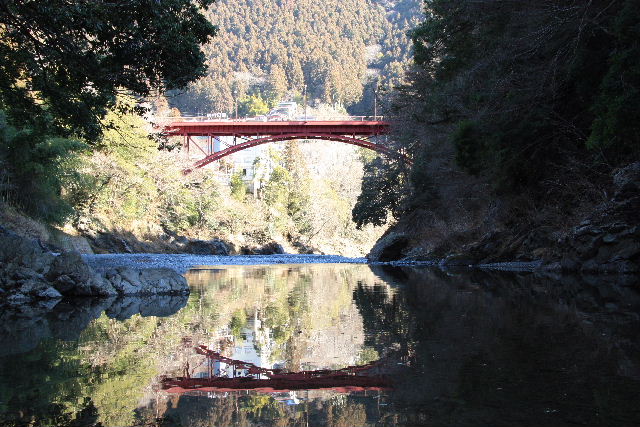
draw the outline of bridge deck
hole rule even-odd
[[[220,121],[204,121],[192,122],[184,121],[171,123],[164,126],[168,134],[190,136],[227,136],[248,137],[293,134],[307,135],[311,136],[334,135],[370,136],[389,133],[389,123],[381,121],[284,121],[280,122]]]

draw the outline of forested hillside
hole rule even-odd
[[[207,76],[191,85],[187,92],[170,96],[170,103],[186,114],[233,111],[235,90],[240,102],[249,102],[249,94],[268,102],[276,101],[289,92],[300,97],[306,88],[309,100],[351,106],[367,96],[370,100],[372,88],[376,81],[382,86],[396,85],[403,76],[403,64],[411,58],[411,44],[405,32],[417,24],[421,8],[419,0],[382,1],[378,0],[329,0],[321,2],[310,0],[224,0],[216,3],[206,14],[219,28],[218,36],[205,49],[209,68]]]
[[[362,195],[353,215],[361,223],[381,223],[389,212],[402,220],[399,230],[407,229],[415,240],[405,248],[404,255],[439,256],[458,251],[477,252],[465,260],[470,263],[486,259],[534,259],[558,257],[557,245],[571,244],[577,224],[600,224],[593,232],[595,236],[607,229],[614,234],[637,223],[638,194],[631,190],[638,187],[638,165],[621,169],[640,160],[640,52],[639,41],[640,1],[634,0],[575,2],[556,0],[534,2],[427,0],[424,22],[414,29],[415,64],[407,86],[396,92],[394,104],[398,122],[396,139],[402,148],[413,154],[415,162],[409,175],[398,173],[399,165],[388,163],[369,168],[365,182],[366,193]],[[619,260],[627,260],[638,254],[632,250]],[[598,240],[590,254],[598,252]],[[601,254],[600,264],[610,255]]]

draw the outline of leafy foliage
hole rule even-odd
[[[239,171],[232,175],[230,183],[231,189],[231,195],[236,199],[241,202],[245,200],[247,193],[247,189],[245,184],[242,179],[242,173],[243,172]]]
[[[93,140],[98,138],[102,130],[100,121],[109,108],[115,107],[116,95],[124,89],[143,96],[154,90],[178,89],[205,73],[204,56],[199,47],[215,34],[215,28],[199,11],[212,4],[214,0],[172,0],[151,3],[145,0],[105,2],[71,2],[63,0],[45,1],[3,1],[0,7],[0,56],[4,59],[0,64],[0,107],[6,110],[14,123],[19,126],[44,126],[51,132],[63,136],[74,134]]]
[[[471,214],[464,220],[457,219],[476,209],[485,209],[492,195],[508,202],[523,196],[531,206],[553,206],[560,217],[598,200],[611,169],[639,159],[640,83],[638,39],[638,0],[574,2],[556,0],[529,2],[442,0],[425,0],[425,21],[412,31],[415,65],[408,75],[408,83],[394,94],[393,107],[401,116],[403,134],[396,139],[415,158],[412,173],[402,190],[411,192],[405,209],[426,208],[441,204],[437,216],[443,220],[445,234],[453,228],[468,229],[478,226],[480,219]],[[393,198],[379,199],[376,186],[397,176],[397,171],[388,166],[369,176],[379,183],[365,182],[358,213],[378,221],[398,204]],[[539,218],[556,215],[547,212]]]
[[[353,209],[352,214],[353,220],[358,228],[362,228],[366,224],[372,224],[376,226],[380,226],[386,224],[390,214],[397,219],[400,215],[402,211],[402,196],[401,198],[403,183],[402,176],[399,172],[397,162],[391,162],[380,157],[376,157],[374,160],[365,165],[365,168],[361,192]],[[396,173],[388,173],[393,169]]]
[[[62,194],[63,186],[74,186],[83,178],[76,170],[76,154],[86,149],[86,145],[79,140],[53,137],[43,134],[32,128],[18,129],[8,124],[0,114],[0,157],[6,165],[5,172],[8,186],[5,190],[5,199],[11,203],[22,208],[35,217],[54,223],[62,223],[73,211],[72,202]]]
[[[424,116],[453,124],[449,135],[455,145],[457,163],[471,173],[487,175],[499,191],[519,192],[524,189],[541,190],[554,165],[560,167],[567,159],[588,156],[585,147],[608,149],[600,153],[608,157],[623,151],[629,154],[636,145],[638,108],[637,25],[637,1],[596,1],[574,6],[564,1],[509,3],[430,0],[426,2],[426,20],[412,32],[419,71],[414,75],[412,91],[420,100]]]
[[[310,178],[307,164],[297,142],[287,143],[283,156],[275,156],[278,161],[264,189],[263,196],[265,203],[274,210],[275,215],[272,219],[278,227],[289,232],[295,231],[304,234],[309,232],[310,187]]]
[[[602,81],[599,93],[593,105],[592,110],[596,117],[592,125],[592,131],[586,144],[593,149],[604,149],[624,158],[635,155],[637,157],[640,152],[640,98],[640,46],[638,42],[640,35],[640,29],[638,25],[640,18],[639,2],[627,0],[612,25],[614,40],[612,53],[608,61],[610,65]]]
[[[199,46],[214,36],[215,28],[199,11],[211,4],[214,0],[192,0],[89,2],[54,0],[49,2],[31,1],[3,1],[0,5],[0,109],[4,112],[0,125],[0,158],[7,164],[6,179],[12,181],[7,199],[32,215],[49,222],[62,223],[72,212],[72,204],[88,204],[92,187],[100,184],[99,180],[81,174],[78,154],[101,141],[104,130],[111,132],[117,130],[102,119],[109,113],[140,112],[144,109],[132,102],[122,102],[118,95],[124,93],[146,96],[154,92],[185,87],[191,81],[205,73],[204,55]]]

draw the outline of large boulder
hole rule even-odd
[[[75,252],[65,252],[54,258],[46,277],[48,281],[63,295],[70,296],[116,296],[118,293],[111,283],[88,266],[79,253]]]
[[[79,253],[72,251],[64,252],[57,256],[47,252],[36,242],[17,235],[0,227],[0,301],[12,306],[30,304],[40,300],[59,299],[63,296],[94,297],[111,297],[119,295],[189,295],[189,289],[186,279],[174,270],[163,268],[136,270],[129,268],[121,268],[102,275],[93,270],[85,261]]]
[[[60,293],[48,283],[43,274],[47,272],[54,256],[44,250],[38,242],[18,235],[10,231],[0,227],[0,299],[10,305],[20,305],[31,301],[56,299],[61,297]]]
[[[193,240],[189,241],[185,244],[183,248],[184,252],[192,254],[203,255],[229,255],[230,251],[228,245],[224,242],[218,239],[214,239],[209,241],[201,240]]]
[[[106,272],[105,277],[120,295],[187,295],[190,291],[188,284],[185,278],[174,270],[167,268],[152,268],[137,270],[127,267],[120,267]]]
[[[54,256],[48,252],[36,241],[20,236],[0,226],[0,263],[8,264],[21,267],[27,267],[41,274],[46,273]]]

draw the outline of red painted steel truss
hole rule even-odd
[[[380,121],[317,121],[271,122],[228,121],[230,122],[174,122],[164,127],[166,134],[170,136],[182,136],[184,140],[184,146],[188,153],[192,144],[203,153],[204,158],[194,163],[193,167],[184,172],[189,172],[195,168],[199,168],[239,151],[267,143],[300,139],[315,139],[340,142],[354,145],[377,151],[389,156],[399,157],[410,163],[410,161],[404,154],[396,152],[384,143],[370,140],[367,138],[385,135],[389,132],[389,123]],[[233,137],[233,142],[226,147],[218,151],[214,151],[213,140],[219,137]],[[207,137],[205,150],[194,141],[192,137]]]

